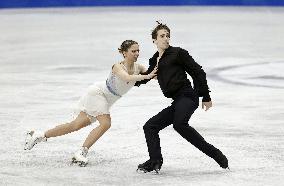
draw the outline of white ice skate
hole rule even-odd
[[[24,150],[31,150],[34,146],[36,144],[40,142],[45,141],[48,139],[45,137],[43,132],[35,131],[30,131],[26,133],[26,137]]]
[[[85,167],[88,163],[87,152],[88,154],[88,148],[86,147],[82,147],[81,149],[74,153],[74,156],[72,158],[72,163],[75,163],[82,167]]]

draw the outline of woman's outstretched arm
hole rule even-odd
[[[139,81],[147,79],[151,79],[152,77],[156,76],[156,71],[158,70],[154,69],[150,74],[144,75],[141,74],[137,75],[130,75],[124,70],[122,66],[119,63],[114,65],[112,70],[113,72],[114,73],[120,78],[125,81],[129,82],[130,81]]]

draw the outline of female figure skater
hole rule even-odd
[[[114,64],[108,78],[107,78],[106,82],[96,83],[90,86],[86,94],[79,99],[78,106],[80,112],[75,120],[69,123],[62,124],[44,132],[36,131],[29,131],[26,137],[25,150],[31,150],[34,146],[36,144],[40,142],[45,141],[49,138],[64,135],[78,130],[89,125],[97,120],[99,121],[99,125],[89,133],[80,150],[74,153],[72,160],[73,163],[77,163],[81,166],[86,166],[88,162],[87,154],[90,147],[109,129],[111,125],[110,108],[114,102],[115,102],[132,88],[137,81],[153,78],[156,74],[157,69],[154,69],[150,74],[146,75],[140,74],[146,71],[146,68],[139,64],[135,63],[139,55],[139,46],[137,42],[132,40],[126,40],[121,45],[119,51],[125,59],[121,62]]]

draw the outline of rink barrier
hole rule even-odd
[[[63,7],[94,6],[184,6],[188,5],[197,6],[284,6],[284,0],[0,0],[0,8],[22,8],[45,7]]]

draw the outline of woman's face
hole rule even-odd
[[[133,44],[128,50],[123,52],[124,58],[130,61],[136,62],[138,57],[139,57],[139,45],[137,44]]]

